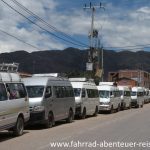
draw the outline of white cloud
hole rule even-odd
[[[104,11],[96,12],[95,21],[95,27],[100,30],[99,34],[103,37],[102,40],[104,46],[109,47],[107,46],[114,47],[121,47],[131,45],[141,45],[149,43],[150,35],[150,31],[149,27],[150,21],[150,8],[147,6],[142,6],[135,9],[119,8],[115,8],[112,3],[108,3],[107,8],[111,12]],[[81,9],[72,9],[72,13],[68,12],[66,8],[65,12],[56,10],[59,5],[59,1],[51,0],[20,0],[19,2],[32,11],[41,17],[49,23],[64,32],[73,36],[81,36],[87,38],[88,33],[90,29],[91,21],[91,16],[90,12],[86,12]],[[44,50],[47,49],[63,49],[68,46],[70,46],[60,40],[55,39],[53,36],[49,36],[48,34],[44,34],[41,29],[31,24],[28,24],[28,21],[12,10],[6,6],[0,1],[0,29],[1,29],[19,38]],[[10,52],[16,50],[24,49],[30,52],[37,50],[16,40],[9,36],[5,35],[2,32],[0,35],[0,48],[1,52]],[[13,4],[13,7],[27,15],[26,13]],[[17,27],[21,24],[28,27],[19,28]],[[12,3],[8,0],[5,1],[12,5]],[[38,24],[44,26],[39,22],[37,21]],[[55,33],[52,29],[51,32]],[[45,25],[44,27],[48,29]]]
[[[0,29],[7,32],[12,35],[20,39],[37,47],[42,50],[49,49],[62,49],[66,46],[65,45],[58,42],[58,41],[51,37],[45,34],[41,36],[41,29],[35,26],[30,24],[29,27],[30,28],[18,28],[18,26],[20,23],[28,25],[26,24],[30,23],[24,18],[12,10],[4,4],[1,1],[0,3],[0,7],[3,9],[0,9]],[[48,7],[51,11],[55,11],[54,10],[57,5],[57,3],[52,0],[44,0],[36,1],[38,0],[27,1],[21,0],[20,3],[36,14],[44,18],[44,17],[47,12]],[[36,49],[28,45],[24,44],[10,36],[6,35],[3,33],[1,33],[0,36],[0,52],[10,52],[12,51],[25,49],[26,50],[29,52],[35,51]],[[8,3],[16,9],[20,11],[21,10],[12,3],[9,2],[11,1],[5,1]],[[26,15],[28,14],[22,11],[21,12]]]

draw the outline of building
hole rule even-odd
[[[138,86],[142,86],[148,88],[150,88],[150,73],[142,70],[120,70],[116,72],[109,72],[108,77],[108,81],[111,82],[118,82],[118,84],[123,85]]]

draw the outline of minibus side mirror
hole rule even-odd
[[[114,98],[114,95],[111,95],[110,98]]]

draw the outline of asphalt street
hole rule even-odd
[[[55,127],[48,129],[44,129],[44,127],[40,125],[29,127],[26,128],[23,135],[19,137],[14,137],[6,131],[0,132],[0,150],[42,150],[59,149],[63,150],[70,149],[80,149],[85,150],[89,149],[96,150],[115,150],[119,149],[138,150],[150,150],[150,104],[146,104],[143,108],[136,109],[134,108],[116,113],[110,114],[100,114],[96,117],[89,117],[83,120],[76,119],[72,124],[68,124],[63,121],[57,122]],[[69,144],[69,147],[54,145],[50,145],[52,144],[65,143]]]

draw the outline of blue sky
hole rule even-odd
[[[85,2],[88,6],[91,1],[93,5],[99,5],[100,1],[105,6],[105,10],[101,9],[96,9],[94,26],[99,32],[99,36],[101,43],[104,48],[120,51],[121,50],[128,50],[128,49],[132,51],[145,50],[149,51],[150,41],[150,0],[103,0],[99,1],[95,0],[40,0],[19,0],[18,2],[47,22],[58,30],[67,34],[72,38],[77,41],[85,45],[89,45],[89,41],[88,36],[90,30],[91,22],[91,11],[89,10],[84,11],[83,8]],[[13,8],[37,24],[38,26],[33,24],[13,10],[8,7],[4,2],[0,1],[0,33],[0,49],[1,53],[6,52],[11,52],[19,50],[25,50],[31,52],[41,50],[62,50],[68,47],[75,47],[80,49],[84,49],[88,47],[75,42],[65,42],[71,39],[62,40],[63,37],[55,31],[49,28],[38,20],[37,20],[30,14],[23,10],[14,3],[13,0],[3,0],[7,3]],[[3,32],[1,30],[6,32],[34,46],[33,48],[29,45],[22,43],[14,38]],[[54,33],[57,37],[61,38],[55,38]],[[47,29],[50,32],[46,32]]]

